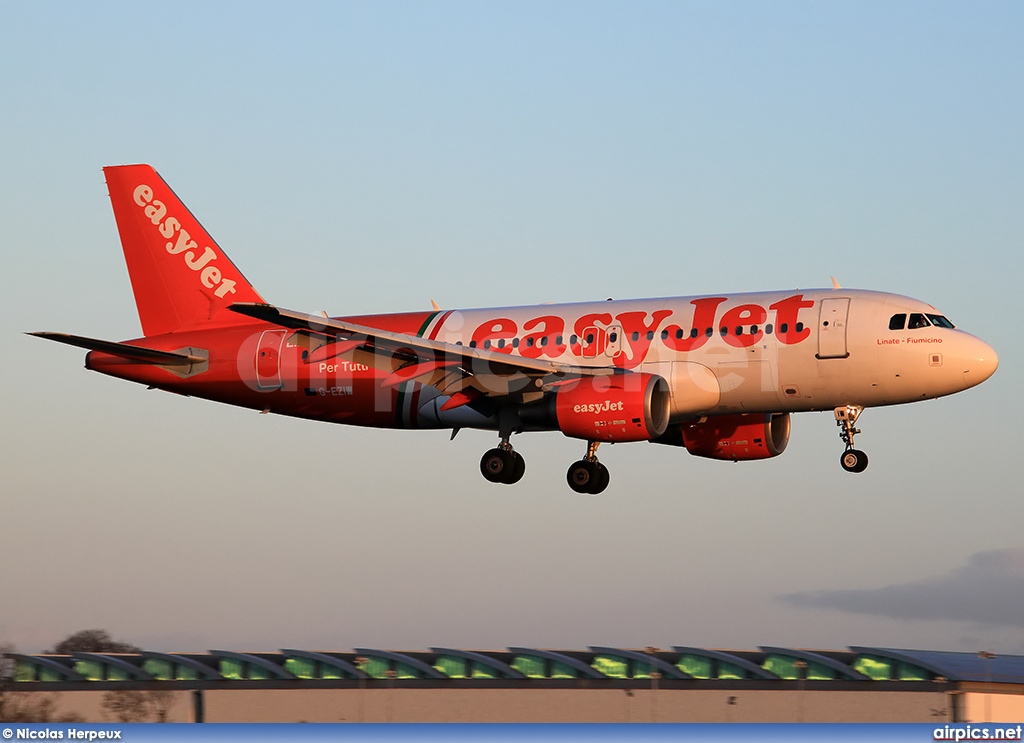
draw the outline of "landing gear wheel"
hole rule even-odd
[[[567,481],[571,489],[578,493],[596,495],[606,489],[610,479],[609,473],[606,467],[597,461],[580,460],[571,465],[567,472]]]
[[[594,482],[593,489],[589,491],[591,495],[596,495],[604,491],[607,487],[610,481],[610,475],[608,469],[604,465],[599,462],[594,462],[597,473]]]
[[[480,470],[485,479],[494,483],[502,483],[514,469],[514,462],[511,451],[496,448],[487,451],[483,456],[480,463]]]
[[[526,467],[524,458],[517,452],[511,449],[494,448],[488,451],[482,457],[480,464],[480,470],[485,479],[494,483],[513,484],[519,481],[524,475]]]
[[[588,493],[595,473],[590,462],[584,460],[580,460],[572,464],[567,471],[567,481],[571,489],[578,493]]]
[[[512,465],[507,472],[507,478],[501,481],[506,484],[513,484],[521,480],[526,471],[525,459],[517,452],[513,450],[509,452],[512,457]]]
[[[854,449],[848,449],[841,457],[841,465],[846,471],[856,473],[862,472],[868,467],[868,456],[862,451]]]

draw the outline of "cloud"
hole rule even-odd
[[[912,583],[898,584],[872,589],[824,590],[786,594],[780,597],[783,601],[802,607],[828,608],[900,619],[925,619],[966,621],[992,625],[1024,627],[1024,549],[1013,548],[981,552],[970,556],[965,564],[941,576]]]

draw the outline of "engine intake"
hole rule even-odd
[[[661,436],[667,428],[670,414],[670,394],[667,382],[661,376],[630,372],[601,377],[586,377],[558,391],[555,396],[555,409],[558,428],[567,436],[593,441],[623,442],[649,440]]]

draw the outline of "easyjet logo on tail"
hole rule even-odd
[[[133,195],[135,203],[142,208],[145,215],[158,230],[161,236],[172,240],[166,243],[165,247],[168,253],[174,255],[181,255],[186,266],[199,274],[199,280],[205,288],[212,289],[216,287],[215,296],[219,298],[235,293],[236,281],[224,278],[219,267],[214,263],[218,257],[217,252],[207,245],[200,254],[197,244],[175,216],[167,216],[167,208],[162,202],[153,198],[153,191],[150,186],[143,184],[135,188]]]

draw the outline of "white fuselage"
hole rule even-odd
[[[997,355],[984,341],[960,330],[931,323],[915,328],[889,329],[893,315],[940,315],[933,306],[905,296],[866,290],[824,289],[463,310],[438,313],[422,330],[423,337],[500,352],[586,366],[616,366],[626,370],[650,372],[666,378],[671,389],[673,420],[714,414],[827,410],[846,405],[868,407],[904,403],[952,394],[985,381],[996,369]],[[471,411],[453,411],[448,415],[421,408],[420,425],[473,425]]]

